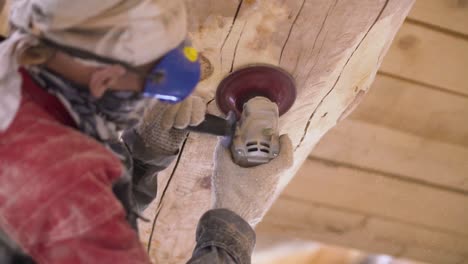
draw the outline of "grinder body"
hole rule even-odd
[[[250,167],[266,163],[278,156],[279,152],[279,115],[278,106],[267,98],[263,97],[255,97],[244,104],[242,114],[240,119],[236,125],[235,133],[232,139],[231,149],[234,161],[239,165],[245,167]]]
[[[290,109],[296,100],[296,88],[294,80],[289,73],[273,65],[251,65],[235,71],[222,80],[217,89],[216,96],[216,102],[220,110],[226,114],[233,112],[236,120],[224,120],[216,116],[208,115],[206,121],[199,126],[189,130],[221,136],[227,136],[232,139],[231,150],[233,159],[239,166],[250,167],[267,163],[279,155],[280,150],[279,141],[279,117]]]

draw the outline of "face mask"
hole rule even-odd
[[[117,140],[120,131],[133,127],[138,123],[146,107],[150,104],[156,101],[143,97],[140,93],[136,93],[131,91],[108,91],[99,99],[94,98],[87,87],[75,83],[53,72],[41,67],[31,67],[28,71],[33,79],[44,89],[55,96],[60,100],[74,120],[79,130],[84,133],[104,143]]]
[[[107,91],[102,98],[96,99],[91,96],[88,89],[42,67],[31,67],[30,72],[34,79],[44,88],[58,97],[66,107],[82,132],[100,141],[104,142],[115,139],[122,130],[127,129],[137,124],[148,104],[155,103],[155,99],[173,104],[181,102],[192,93],[199,81],[201,73],[200,62],[198,52],[186,41],[168,53],[156,63],[148,75],[143,73],[131,65],[74,48],[64,46],[42,38],[44,44],[75,57],[87,60],[91,60],[105,64],[117,64],[121,65],[131,72],[135,73],[145,79],[144,88],[142,93],[123,91]]]
[[[116,65],[120,65],[130,72],[136,74],[145,79],[144,89],[142,94],[146,97],[153,98],[169,103],[175,104],[180,102],[187,98],[195,89],[201,77],[201,67],[199,55],[196,49],[192,47],[189,41],[185,41],[176,48],[170,51],[155,64],[149,74],[144,73],[133,66],[127,63],[109,58],[102,57],[87,51],[65,46],[46,39],[40,39],[46,45],[75,57],[87,60],[91,60],[103,64]]]

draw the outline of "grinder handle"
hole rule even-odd
[[[187,127],[188,130],[193,132],[210,134],[217,136],[233,136],[235,129],[235,124],[233,124],[227,120],[217,116],[210,114],[206,114],[205,119],[200,125],[196,126],[191,126]]]

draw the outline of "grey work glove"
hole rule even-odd
[[[287,135],[280,136],[280,155],[269,163],[250,168],[241,167],[233,162],[230,150],[224,147],[222,143],[218,143],[215,154],[215,163],[212,184],[212,200],[214,208],[221,208],[228,209],[238,214],[254,228],[261,220],[276,199],[277,195],[277,188],[279,184],[280,174],[291,167],[293,163],[293,149],[291,141]]]
[[[142,121],[136,129],[137,132],[146,146],[150,150],[156,151],[160,154],[172,155],[177,153],[188,132],[185,130],[189,126],[194,126],[198,125],[204,121],[206,110],[206,106],[201,97],[196,96],[192,96],[178,104],[172,105],[160,102],[158,102],[146,111]]]

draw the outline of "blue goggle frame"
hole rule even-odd
[[[195,89],[201,77],[201,66],[198,52],[190,45],[188,41],[184,41],[179,47],[170,51],[162,58],[160,60],[151,71],[151,76],[159,76],[156,78],[147,78],[144,88],[143,95],[147,97],[151,97],[156,98],[162,101],[175,104],[180,102],[187,98]]]

